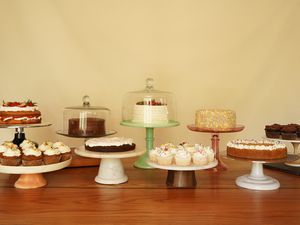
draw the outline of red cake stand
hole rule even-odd
[[[222,133],[230,133],[243,131],[242,130],[246,127],[242,125],[237,125],[237,126],[233,128],[229,128],[225,130],[211,129],[205,128],[201,128],[197,127],[193,124],[191,124],[187,126],[189,130],[197,132],[210,133],[211,133],[211,136],[212,148],[215,152],[216,158],[218,161],[218,165],[214,168],[213,169],[215,172],[227,170],[227,167],[223,161],[221,160],[219,152],[219,134]]]

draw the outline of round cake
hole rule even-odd
[[[281,159],[287,157],[287,147],[282,143],[278,141],[262,140],[250,140],[244,139],[242,140],[236,140],[228,142],[227,147],[227,155],[240,158],[249,159],[264,160]]]
[[[69,122],[68,127],[68,134],[74,136],[100,136],[105,134],[105,120],[100,118],[86,118],[82,119],[78,118],[72,118],[67,122]]]
[[[99,152],[122,152],[127,151],[134,150],[136,145],[135,144],[131,138],[119,137],[104,137],[100,138],[94,138],[90,139],[85,142],[85,149],[90,151]]]
[[[30,100],[29,100],[25,102],[3,102],[3,104],[0,108],[0,124],[34,124],[41,123],[41,113],[38,109],[37,105]]]
[[[148,123],[153,124],[164,123],[168,123],[168,109],[166,104],[160,102],[153,99],[145,101],[139,102],[134,105],[132,122],[139,123]]]
[[[195,123],[196,127],[203,128],[205,128],[215,130],[227,130],[236,127],[236,114],[233,110],[221,109],[200,109],[196,111],[195,119]]]

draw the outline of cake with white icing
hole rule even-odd
[[[227,155],[240,158],[251,159],[257,159],[265,160],[278,159],[285,158],[287,155],[287,148],[283,143],[278,141],[264,140],[257,140],[241,139],[240,139],[228,142],[227,147]]]
[[[200,109],[196,111],[195,119],[195,123],[196,127],[209,129],[214,130],[227,130],[236,127],[236,115],[235,111],[226,109]]]
[[[85,142],[85,149],[90,151],[99,152],[121,152],[134,150],[136,145],[133,143],[133,139],[132,138],[118,137],[103,137],[99,138],[94,138],[90,139]]]
[[[0,124],[32,124],[41,123],[41,113],[38,109],[37,105],[30,100],[22,102],[3,102],[2,106],[0,106]]]
[[[139,102],[134,105],[132,122],[136,123],[157,124],[164,123],[168,123],[169,119],[168,118],[168,108],[166,104],[159,101],[159,100],[150,99],[146,99],[143,101]]]

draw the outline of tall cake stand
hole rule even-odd
[[[264,175],[263,168],[263,163],[268,163],[291,162],[296,160],[300,158],[299,157],[294,155],[287,155],[289,156],[283,159],[273,160],[259,160],[243,159],[235,157],[227,156],[226,157],[231,159],[238,160],[246,161],[250,161],[252,162],[252,166],[250,174],[248,174],[241,176],[236,179],[236,185],[243,188],[255,190],[273,190],[277,189],[281,186],[280,185],[279,181],[269,176]]]
[[[226,130],[210,129],[204,128],[200,128],[193,124],[187,126],[189,130],[197,132],[211,133],[211,142],[212,148],[215,152],[216,158],[218,160],[218,164],[217,167],[214,168],[214,171],[222,171],[227,170],[227,166],[225,164],[221,159],[219,152],[219,134],[222,133],[229,133],[238,132],[242,131],[245,127],[242,125],[237,125],[236,127],[227,129]]]
[[[153,149],[154,135],[154,128],[161,128],[174,127],[179,125],[179,122],[170,120],[168,123],[162,124],[150,124],[138,123],[134,123],[130,121],[122,121],[120,124],[124,126],[134,127],[141,128],[146,128],[146,149],[147,151],[141,156],[139,158],[134,164],[134,165],[136,168],[147,169],[152,169],[153,167],[148,164],[149,152],[149,150]]]
[[[153,167],[153,168],[157,168],[165,170],[168,170],[168,174],[167,176],[166,183],[168,187],[187,188],[192,188],[196,187],[197,183],[195,175],[195,171],[198,170],[203,170],[212,168],[216,166],[217,166],[218,162],[216,159],[214,161],[206,165],[202,166],[193,165],[189,166],[184,166],[170,165],[168,166],[160,165],[156,163],[149,161],[148,160],[149,165]]]
[[[70,159],[59,163],[46,165],[36,166],[8,166],[0,165],[0,173],[13,174],[20,174],[20,176],[14,185],[16,188],[25,189],[30,189],[42,187],[46,185],[47,183],[46,179],[44,178],[42,173],[44,173],[58,170],[62,169],[66,167],[70,164],[72,159]]]
[[[118,184],[122,183],[127,182],[128,178],[126,174],[125,173],[123,165],[121,160],[122,158],[126,158],[135,157],[141,155],[146,151],[142,150],[136,149],[132,151],[120,152],[94,152],[86,150],[84,146],[75,149],[75,153],[80,156],[84,157],[95,158],[101,158],[101,161],[99,167],[98,174],[95,178],[95,182],[102,184]]]
[[[15,133],[14,138],[12,142],[17,145],[21,144],[26,138],[25,139],[25,134],[24,129],[27,128],[31,128],[46,127],[52,125],[49,123],[41,123],[39,124],[16,124],[12,125],[6,124],[2,124],[1,123],[0,128],[4,128],[15,129]]]

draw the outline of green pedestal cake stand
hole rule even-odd
[[[170,120],[168,123],[162,124],[150,124],[138,123],[134,123],[130,121],[122,121],[120,124],[124,126],[134,127],[141,128],[145,128],[146,130],[146,149],[147,151],[141,156],[138,159],[134,164],[134,166],[137,168],[146,169],[150,169],[154,168],[152,167],[147,163],[149,154],[149,150],[153,149],[154,135],[154,128],[161,128],[174,127],[179,125],[179,122]]]

